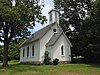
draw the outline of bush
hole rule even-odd
[[[51,62],[51,58],[49,56],[49,52],[47,50],[44,55],[44,59],[43,63],[46,65],[50,65],[51,64],[50,60]]]
[[[59,59],[55,58],[53,61],[53,65],[58,65],[59,63]]]
[[[72,63],[84,63],[84,58],[73,58],[71,62]]]

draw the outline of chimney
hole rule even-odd
[[[59,24],[59,13],[56,9],[52,9],[49,13],[49,24],[51,24],[55,22]]]

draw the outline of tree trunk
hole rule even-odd
[[[7,41],[5,41],[4,44],[3,57],[3,65],[1,66],[6,67],[10,66],[8,64],[8,47],[9,45]]]

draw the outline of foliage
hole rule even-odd
[[[84,60],[85,59],[81,57],[81,58],[76,57],[75,59],[75,56],[71,62],[72,63],[85,63]]]
[[[85,12],[90,10],[90,6],[91,0],[61,0],[63,1],[59,0],[54,0],[55,6],[55,8],[59,10],[61,12],[60,17],[60,24],[64,31],[67,35],[72,36],[73,34],[73,36],[78,34],[76,33],[79,33],[81,29],[81,27],[83,24],[83,23],[84,18],[85,20],[87,13]],[[75,28],[74,29],[73,32],[70,27],[70,26]]]
[[[58,0],[54,0],[55,5],[55,9],[56,7],[61,13],[60,20],[60,24],[65,33],[71,41],[73,45],[72,50],[72,57],[77,56],[82,56],[84,57],[86,62],[92,62],[94,61],[92,60],[97,60],[93,62],[99,62],[100,62],[98,59],[100,56],[100,28],[100,0],[61,0],[63,1]]]
[[[8,52],[9,44],[12,39],[15,39],[19,37],[25,38],[30,35],[30,32],[28,30],[29,28],[33,28],[35,24],[35,22],[45,23],[44,22],[46,21],[45,16],[42,16],[42,13],[41,13],[43,5],[39,5],[38,3],[34,3],[34,0],[15,0],[16,4],[14,6],[12,3],[13,0],[0,0],[0,42],[3,42],[4,43],[3,58],[3,67],[7,67],[8,65],[8,61],[7,63],[8,57]]]
[[[100,63],[100,60],[98,60],[100,57],[100,44],[99,40],[100,42],[100,37],[96,37],[95,35],[95,37],[93,36],[89,38],[88,41],[87,47],[84,52],[85,60],[86,62],[91,63]],[[91,42],[91,40],[92,40],[92,41]],[[95,61],[94,62],[94,60],[95,60]]]
[[[20,56],[20,50],[19,50],[21,43],[22,45],[23,39],[18,39],[16,40],[15,40],[11,42],[10,41],[9,50],[9,60],[19,60]]]
[[[56,66],[52,65],[45,65],[37,66],[29,65],[25,64],[27,65],[20,64],[19,62],[13,61],[11,61],[9,62],[10,66],[6,68],[2,68],[0,63],[0,75],[100,75],[100,65],[94,64],[64,64]]]
[[[59,63],[59,59],[55,58],[53,61],[53,65],[58,65]]]
[[[16,39],[18,40],[11,41],[9,45],[9,55],[7,56],[9,56],[8,60],[19,60],[20,56],[20,52],[19,48],[21,44],[23,41],[23,39]],[[2,61],[2,56],[3,46],[4,45],[0,46],[0,61]]]
[[[51,58],[49,57],[49,53],[50,52],[46,51],[45,50],[44,59],[43,63],[46,65],[50,65],[51,63]]]
[[[73,45],[72,52],[73,54],[71,55],[75,55],[79,49],[79,45],[78,45],[80,41],[82,38],[81,37],[83,36],[79,36],[81,33],[82,28],[84,28],[84,19],[86,18],[87,12],[86,11],[90,12],[91,6],[91,2],[93,1],[89,0],[61,0],[63,1],[58,0],[54,0],[55,5],[55,9],[56,8],[61,12],[62,12],[60,16],[60,24],[63,30],[68,37],[71,41]],[[74,53],[75,50],[76,53]]]
[[[100,20],[99,22],[100,18],[100,0],[96,0],[92,5],[92,9],[91,10],[94,14],[94,19],[90,14],[89,16],[86,20],[85,23],[88,24],[86,28],[85,28],[83,32],[84,32],[84,31],[88,33],[84,35],[87,37],[87,40],[85,44],[86,45],[83,52],[85,57],[85,61],[91,63],[91,62],[94,63],[100,63],[100,60],[98,60],[100,57],[100,41],[99,43],[100,39]]]

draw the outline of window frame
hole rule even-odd
[[[62,44],[61,49],[61,56],[64,56],[64,46]]]
[[[32,56],[34,56],[34,45],[32,45]]]
[[[23,48],[23,57],[25,57],[25,48]]]
[[[27,57],[29,57],[29,45],[27,48]]]

